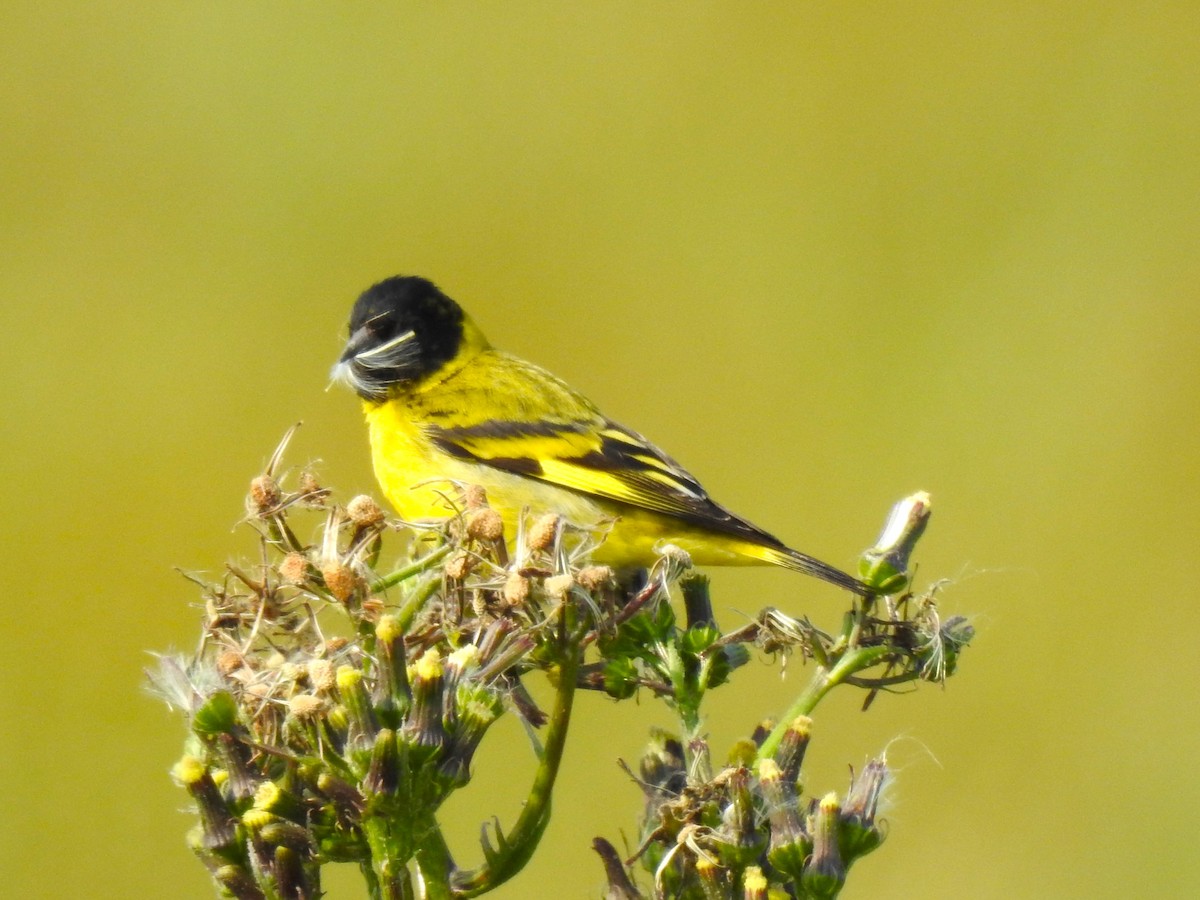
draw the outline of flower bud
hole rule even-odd
[[[485,732],[503,711],[503,702],[497,693],[479,684],[469,682],[459,684],[456,691],[456,711],[454,717],[455,727],[450,740],[450,747],[446,758],[439,767],[455,786],[465,785],[470,777],[470,764]]]
[[[908,565],[911,554],[926,527],[931,511],[931,499],[929,493],[921,491],[909,496],[895,505],[875,546],[861,555],[859,563],[860,578],[880,593],[887,594],[903,590],[909,583]]]
[[[765,758],[758,763],[759,786],[764,800],[770,828],[768,859],[773,868],[795,881],[801,877],[805,862],[811,851],[811,842],[804,830],[799,811],[799,799],[794,785],[785,780],[782,772],[773,759]]]
[[[238,705],[231,693],[222,690],[214,693],[192,714],[192,730],[201,738],[210,738],[223,733],[231,733],[238,723]]]
[[[799,782],[801,767],[811,734],[812,720],[806,716],[797,716],[788,726],[775,754],[775,760],[781,769],[784,781],[795,786]]]
[[[279,845],[274,848],[272,871],[279,897],[306,897],[311,895],[303,868],[301,856],[291,846]]]
[[[412,705],[408,718],[403,727],[403,735],[408,742],[418,748],[422,748],[425,752],[418,754],[417,764],[440,754],[446,745],[446,735],[443,723],[443,709],[444,669],[440,653],[436,648],[429,648],[409,670],[412,695]]]
[[[455,650],[446,658],[443,668],[444,679],[442,688],[443,698],[443,725],[448,734],[453,732],[457,716],[457,691],[460,684],[468,675],[479,668],[480,654],[479,648],[470,642]]]
[[[707,855],[701,854],[694,859],[694,868],[705,900],[723,900],[729,896],[729,888],[726,876],[726,870],[713,859]]]
[[[329,799],[340,822],[346,825],[357,823],[365,807],[365,800],[361,793],[351,784],[326,772],[322,772],[317,778],[316,785],[318,790]]]
[[[775,728],[776,722],[773,718],[768,717],[760,721],[752,733],[751,738],[756,747],[761,747],[765,740]]]
[[[743,875],[743,894],[744,900],[767,900],[768,894],[768,882],[761,868],[755,865],[746,866]]]
[[[246,869],[240,865],[229,864],[216,867],[211,873],[214,879],[229,896],[242,900],[260,900],[264,896],[254,879]]]
[[[841,846],[845,854],[847,864],[877,848],[885,836],[876,823],[876,815],[882,792],[889,778],[889,771],[884,760],[876,759],[868,762],[862,771],[852,780],[841,814]]]
[[[659,798],[677,796],[687,784],[687,771],[683,751],[683,745],[677,737],[659,729],[653,729],[651,740],[639,763],[640,781],[649,802],[656,803]]]
[[[338,690],[347,713],[349,722],[349,744],[357,750],[362,750],[372,745],[378,726],[370,701],[363,684],[363,677],[360,671],[348,665],[338,667],[336,675]]]
[[[518,627],[510,618],[496,618],[487,624],[478,640],[479,656],[481,665],[488,665],[503,646],[506,638]]]
[[[620,856],[612,844],[603,838],[598,837],[593,840],[592,847],[602,859],[608,885],[605,896],[607,900],[642,900],[642,895],[637,889],[629,875]]]
[[[813,837],[813,850],[800,882],[810,896],[822,900],[836,897],[845,881],[845,868],[841,857],[838,840],[840,808],[836,794],[830,792],[818,804],[812,829]]]
[[[243,812],[240,818],[243,825],[254,835],[266,826],[275,821],[277,821],[277,817],[269,811],[261,808],[252,806]]]
[[[255,791],[253,802],[253,808],[270,813],[278,817],[296,822],[303,821],[304,813],[302,803],[297,797],[274,782],[270,781],[263,781]]]
[[[682,594],[686,612],[687,629],[702,626],[715,626],[715,620],[709,591],[710,579],[701,573],[693,571],[683,576],[678,583]]]
[[[403,633],[399,618],[394,615],[386,615],[381,617],[375,627],[378,674],[373,693],[374,707],[379,719],[392,727],[399,727],[401,720],[412,704],[407,677],[406,653]]]
[[[730,799],[722,814],[724,839],[719,846],[722,861],[732,867],[738,868],[746,865],[759,857],[762,849],[762,837],[756,828],[756,815],[754,798],[750,790],[750,772],[744,767],[739,767],[728,772],[727,785]]]
[[[363,789],[367,795],[395,795],[399,786],[401,777],[401,759],[395,732],[389,729],[382,729],[376,734],[367,774],[363,781]]]
[[[221,762],[227,774],[225,791],[236,800],[245,800],[252,796],[256,789],[255,776],[251,770],[249,748],[232,733],[224,733],[217,736],[217,747],[221,758]]]
[[[182,757],[172,770],[173,776],[188,792],[196,802],[200,817],[203,834],[202,845],[209,850],[231,847],[236,837],[236,825],[233,815],[217,787],[209,770],[200,759],[190,755]]]

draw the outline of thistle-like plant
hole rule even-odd
[[[544,832],[577,690],[599,690],[617,699],[648,695],[665,701],[679,728],[656,731],[634,777],[643,794],[639,843],[622,854],[597,837],[610,897],[833,897],[840,891],[851,863],[880,845],[879,799],[889,772],[882,756],[857,772],[845,796],[804,794],[801,770],[818,702],[839,684],[876,692],[951,675],[972,631],[962,618],[939,619],[932,590],[918,596],[909,591],[909,557],[929,515],[929,497],[920,493],[898,505],[876,547],[862,556],[860,575],[879,594],[855,599],[835,631],[766,608],[751,624],[727,633],[718,629],[706,578],[693,570],[685,552],[667,547],[651,571],[632,581],[588,560],[604,530],[566,521],[553,510],[532,511],[511,536],[479,488],[457,485],[446,495],[455,512],[434,529],[392,522],[369,496],[340,503],[306,471],[292,490],[278,470],[286,439],[263,473],[250,482],[246,521],[257,533],[259,555],[254,565],[229,566],[218,583],[202,582],[205,622],[193,656],[163,655],[151,678],[159,693],[187,715],[189,738],[172,774],[191,796],[199,818],[187,840],[223,895],[244,900],[320,897],[322,866],[335,861],[357,863],[371,898],[472,897],[512,879],[533,855]],[[511,826],[485,825],[475,864],[461,865],[448,847],[437,815],[446,798],[470,781],[475,752],[495,721],[507,713],[520,718],[536,738],[536,769],[525,801]],[[811,678],[778,722],[759,723],[716,767],[704,733],[703,700],[751,659],[750,646],[811,661]],[[552,707],[542,711],[525,687],[542,672],[554,687]],[[384,546],[399,536],[406,552],[397,566],[382,566],[399,551]],[[639,887],[632,867],[647,871]]]

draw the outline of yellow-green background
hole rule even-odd
[[[181,722],[140,692],[146,650],[192,646],[195,592],[171,567],[213,571],[251,545],[234,532],[244,487],[290,422],[305,420],[290,460],[321,459],[327,482],[348,493],[372,488],[363,430],[351,396],[323,390],[350,302],[371,281],[400,271],[429,275],[468,306],[497,343],[547,365],[684,461],[725,502],[808,551],[849,566],[896,498],[919,487],[933,492],[936,512],[919,557],[923,577],[951,577],[942,608],[977,615],[979,635],[949,687],[882,699],[864,716],[847,696],[820,710],[809,772],[814,789],[842,789],[847,768],[888,744],[896,768],[887,845],[853,873],[847,897],[1191,897],[1200,889],[1196,584],[1200,370],[1200,15],[1195,4],[961,3],[819,4],[6,4],[0,12],[0,286],[3,543],[0,892],[12,897],[210,897],[206,875],[183,847],[185,797],[166,777],[181,744]],[[659,708],[584,697],[544,852],[500,897],[596,896],[603,880],[589,838],[630,829],[639,794],[615,764],[635,757]],[[495,813],[511,822],[530,755],[511,723],[480,760],[479,783],[447,811],[461,861],[472,862],[475,823]],[[784,572],[718,571],[715,592],[727,624],[769,602],[831,622],[844,596]],[[804,673],[741,673],[714,705],[713,740],[722,747],[786,701]],[[356,897],[353,878],[334,876],[332,897]]]

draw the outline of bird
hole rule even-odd
[[[608,533],[591,554],[593,562],[626,571],[652,566],[666,542],[684,549],[697,566],[771,564],[807,574],[863,596],[872,593],[866,585],[839,569],[795,549],[711,499],[696,478],[646,438],[605,416],[594,403],[547,370],[492,346],[464,309],[425,277],[398,275],[378,282],[359,295],[351,311],[346,345],[330,374],[358,394],[368,426],[374,472],[384,494],[403,520],[415,522],[446,518],[452,510],[447,501],[447,485],[483,487],[490,506],[502,514],[506,533],[512,536],[523,510],[557,513],[578,526],[609,524]]]

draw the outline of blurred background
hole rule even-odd
[[[935,515],[918,554],[922,580],[947,578],[942,611],[975,615],[979,634],[947,688],[880,698],[867,714],[848,690],[821,707],[807,771],[813,791],[844,790],[849,769],[886,746],[899,775],[889,798],[890,840],[852,873],[845,897],[1193,897],[1200,888],[1195,816],[1200,790],[1199,616],[1184,564],[1195,559],[1200,388],[1200,12],[1195,4],[885,3],[881,4],[471,4],[393,9],[285,4],[7,4],[0,10],[2,453],[9,587],[2,606],[0,761],[5,777],[0,889],[7,897],[212,897],[207,875],[184,847],[186,797],[166,775],[182,747],[182,721],[141,691],[148,650],[191,649],[198,633],[197,592],[173,567],[214,574],[254,546],[237,524],[245,488],[291,423],[304,420],[287,461],[313,462],[342,495],[374,490],[361,414],[349,393],[325,390],[352,299],[373,281],[399,272],[427,275],[465,304],[496,344],[544,364],[683,461],[723,502],[806,551],[846,567],[873,541],[892,501],[918,488],[933,492]],[[641,795],[615,763],[636,758],[663,708],[584,696],[543,852],[499,897],[597,897],[604,882],[589,840],[632,833]],[[510,723],[485,744],[476,782],[444,812],[461,862],[478,860],[477,823],[493,815],[511,823],[532,762],[520,730]],[[817,582],[778,571],[714,571],[724,625],[773,603],[834,627],[845,598]],[[711,731],[718,750],[783,708],[808,674],[764,660],[714,697]],[[331,898],[360,896],[353,872],[329,877]]]

